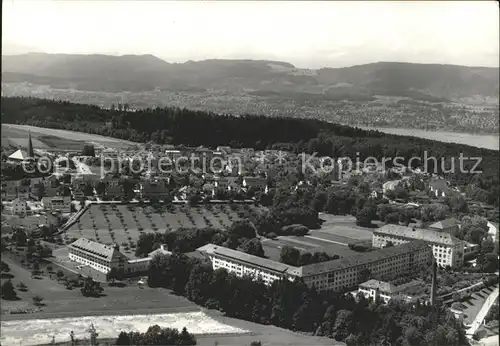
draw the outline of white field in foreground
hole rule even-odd
[[[245,333],[249,331],[220,323],[202,312],[192,312],[190,313],[177,313],[142,315],[114,316],[93,316],[50,319],[1,321],[1,342],[2,346],[49,344],[54,336],[56,342],[69,341],[70,332],[73,331],[79,340],[90,337],[87,330],[92,322],[101,338],[116,338],[121,331],[137,331],[144,332],[151,326],[156,324],[162,327],[177,328],[180,332],[184,326],[192,334],[214,334]]]

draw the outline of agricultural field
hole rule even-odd
[[[77,151],[81,151],[85,143],[90,143],[99,146],[118,148],[126,148],[137,144],[132,142],[109,137],[72,131],[53,129],[24,125],[6,124],[2,124],[1,137],[2,135],[2,146],[6,146],[11,145],[16,147],[20,146],[27,147],[28,141],[28,134],[30,130],[34,149],[51,149]]]
[[[94,204],[65,232],[64,237],[67,244],[74,238],[84,237],[105,244],[117,243],[126,248],[134,248],[141,233],[164,232],[173,231],[179,228],[200,228],[211,227],[221,229],[228,227],[235,221],[258,212],[255,206],[247,205],[237,205],[233,207],[226,204],[215,204],[192,207],[185,205],[174,205],[168,208],[156,209],[150,206],[107,204]]]

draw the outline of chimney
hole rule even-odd
[[[433,255],[432,262],[432,277],[431,288],[430,305],[434,307],[436,303],[437,283],[437,265],[435,259]]]

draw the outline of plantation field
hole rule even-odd
[[[228,227],[235,221],[245,217],[250,217],[259,211],[252,205],[239,205],[232,207],[226,204],[216,204],[193,207],[185,205],[174,205],[169,208],[156,209],[150,206],[106,204],[94,204],[65,232],[64,237],[67,244],[74,238],[85,237],[106,244],[118,243],[126,248],[135,248],[136,242],[141,233],[145,233],[173,231],[179,228],[202,228],[209,227],[221,229]]]

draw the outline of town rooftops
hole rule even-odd
[[[458,227],[460,224],[460,222],[454,218],[447,218],[447,219],[434,223],[429,226],[429,228],[438,229],[442,230],[454,227]]]
[[[421,240],[429,243],[433,243],[447,245],[456,245],[461,241],[447,233],[428,229],[421,229],[408,227],[399,225],[387,224],[378,229],[373,232],[375,234],[391,235],[408,239]]]
[[[384,248],[369,252],[361,253],[350,256],[343,257],[339,259],[323,262],[307,265],[299,268],[301,272],[302,276],[309,276],[329,272],[365,265],[411,252],[414,252],[426,248],[431,255],[431,248],[423,241],[416,240],[396,246]]]
[[[246,253],[228,248],[212,244],[208,244],[197,249],[197,251],[211,255],[216,255],[240,262],[246,265],[254,266],[266,269],[283,274],[298,275],[298,268],[278,262],[256,256],[250,255]]]
[[[122,257],[126,259],[126,257],[118,251],[112,246],[107,245],[95,242],[85,238],[78,238],[75,242],[71,243],[68,247],[73,248],[84,251],[89,252],[102,258],[107,261],[111,261],[115,257]]]

